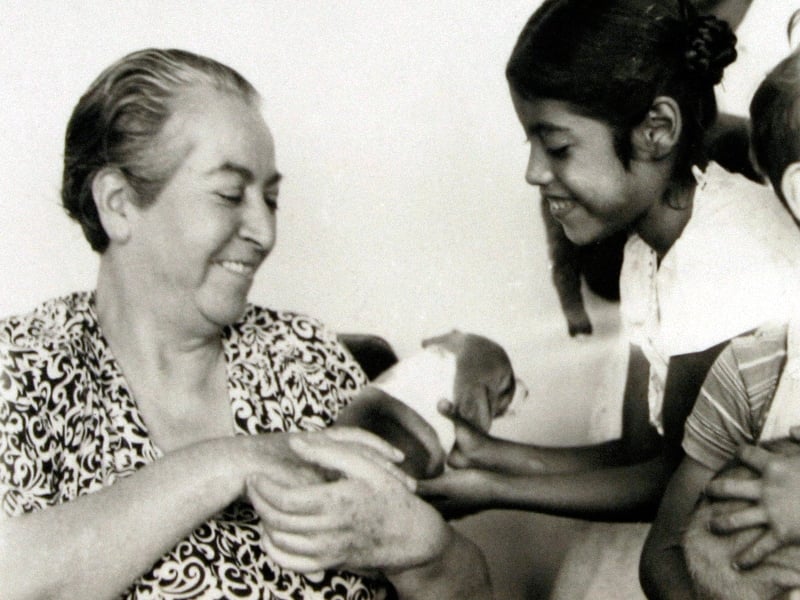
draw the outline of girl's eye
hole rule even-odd
[[[567,157],[569,151],[570,145],[561,145],[563,146],[551,147],[546,148],[547,154],[552,157],[558,159],[562,159]]]

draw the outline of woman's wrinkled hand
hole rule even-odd
[[[301,486],[335,480],[341,475],[336,471],[306,460],[299,456],[292,447],[291,440],[298,439],[312,440],[316,438],[349,445],[352,451],[374,459],[393,472],[400,472],[396,465],[404,460],[404,453],[374,434],[355,427],[336,427],[318,431],[306,432],[272,433],[244,438],[251,446],[248,474],[268,473],[271,480],[277,484],[289,487]]]
[[[288,487],[272,479],[269,473],[252,476],[248,481],[246,494],[261,518],[262,545],[271,558],[283,567],[300,572],[312,572],[333,568],[345,568],[353,570],[378,569],[388,572],[400,571],[423,564],[439,556],[450,540],[452,533],[437,511],[414,494],[416,483],[397,468],[394,463],[377,454],[360,450],[351,443],[323,436],[296,437],[289,439],[289,445],[299,458],[342,476],[335,481]]]
[[[706,492],[711,498],[748,501],[748,506],[741,510],[717,517],[710,524],[712,531],[725,534],[753,527],[765,527],[765,532],[735,558],[735,563],[741,568],[746,569],[756,567],[771,553],[784,545],[800,543],[800,504],[797,500],[800,495],[800,454],[788,455],[773,452],[761,447],[749,445],[742,447],[738,454],[741,461],[759,474],[759,478],[746,480],[722,477],[709,483]],[[792,436],[796,443],[800,435],[800,429],[792,429]]]

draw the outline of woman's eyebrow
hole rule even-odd
[[[245,183],[250,183],[255,180],[255,175],[249,168],[227,160],[226,162],[208,171],[207,174],[212,175],[219,173],[232,173],[241,177]],[[265,187],[269,187],[275,185],[280,182],[283,177],[280,172],[275,172],[265,183]]]

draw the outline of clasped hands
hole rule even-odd
[[[744,479],[720,477],[709,483],[705,493],[713,499],[740,500],[747,502],[746,507],[714,518],[709,525],[713,533],[728,534],[750,528],[762,528],[764,532],[736,556],[734,564],[741,569],[751,569],[761,564],[771,553],[787,545],[800,544],[800,453],[794,454],[778,453],[759,446],[747,445],[740,447],[738,458],[760,476],[754,479]],[[793,427],[790,432],[791,441],[800,444],[800,427]]]
[[[247,478],[246,496],[260,516],[263,549],[282,567],[301,572],[313,572],[335,568],[354,570],[378,570],[388,573],[412,568],[440,556],[453,534],[436,510],[415,495],[416,482],[396,466],[403,460],[403,454],[376,436],[356,428],[334,427],[320,432],[283,434],[295,468],[255,472]]]

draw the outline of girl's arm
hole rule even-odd
[[[654,522],[647,537],[640,562],[640,582],[648,598],[653,599],[670,599],[681,600],[693,598],[692,584],[682,550],[682,534],[690,516],[704,488],[714,474],[714,471],[691,458],[686,456],[676,471],[668,486]]]
[[[448,415],[456,424],[456,447],[448,459],[448,464],[457,468],[474,468],[506,473],[514,476],[592,470],[602,467],[617,466],[652,457],[658,453],[659,447],[658,435],[648,422],[647,393],[649,364],[639,348],[631,345],[623,404],[623,433],[620,439],[592,445],[572,447],[545,447],[502,440],[483,434],[453,414]]]
[[[265,471],[284,484],[303,484],[320,479],[319,470],[305,465],[288,447],[289,436],[330,435],[322,432],[306,434],[272,434],[224,438],[198,443],[173,452],[108,487],[66,503],[14,517],[0,517],[0,571],[3,575],[0,598],[106,598],[118,596],[166,552],[199,525],[244,493],[247,475]],[[365,432],[351,430],[337,435],[354,435],[356,440],[365,437],[366,445],[384,444]]]
[[[623,414],[623,438],[616,442],[616,449],[610,444],[574,449],[547,449],[508,442],[496,446],[492,461],[479,462],[477,468],[472,464],[446,473],[440,478],[419,482],[419,490],[449,516],[455,517],[490,508],[515,508],[581,518],[605,520],[639,520],[652,518],[671,475],[682,456],[680,446],[684,421],[693,404],[708,370],[725,342],[702,352],[674,357],[670,362],[665,390],[664,411],[665,438],[659,439],[649,422],[646,395],[646,362],[639,351],[632,351]],[[516,457],[512,459],[499,453],[510,447],[516,447]],[[622,461],[620,466],[613,466],[613,459]],[[519,466],[518,471],[508,467]]]

